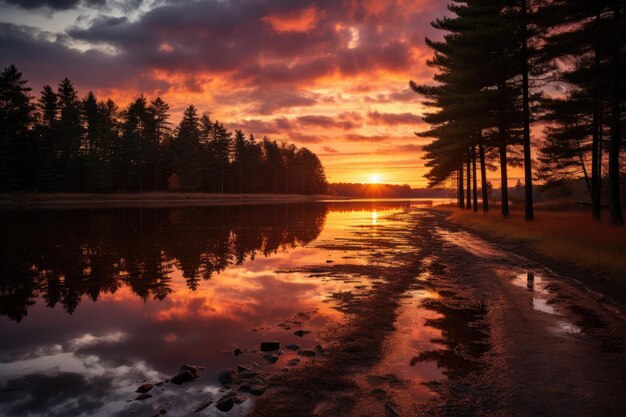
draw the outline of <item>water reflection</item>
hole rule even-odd
[[[60,304],[68,314],[74,312],[84,296],[94,302],[105,294],[114,294],[124,285],[144,301],[151,298],[163,300],[172,292],[171,272],[181,271],[187,287],[196,291],[201,280],[208,280],[216,272],[222,271],[229,265],[240,265],[247,259],[253,259],[260,254],[264,256],[311,242],[318,236],[326,218],[327,208],[323,205],[303,205],[295,209],[290,205],[268,206],[209,207],[178,209],[136,209],[15,212],[2,212],[2,240],[0,258],[0,314],[18,322],[24,318],[38,297],[42,297],[49,308]]]
[[[3,212],[0,263],[0,365],[0,416],[154,415],[158,404],[169,403],[168,415],[189,415],[197,405],[216,397],[219,387],[215,376],[220,369],[261,360],[254,352],[261,340],[279,340],[285,345],[295,342],[308,349],[319,343],[314,333],[299,337],[293,334],[295,329],[314,330],[328,323],[343,320],[343,314],[328,295],[356,290],[365,280],[316,280],[298,271],[280,274],[275,271],[316,264],[339,266],[356,262],[342,257],[344,252],[309,243],[349,239],[359,227],[370,225],[373,206],[379,216],[378,227],[386,225],[385,215],[407,209],[403,202],[375,204],[368,203],[215,207],[164,209],[130,209]],[[133,401],[135,387],[144,380],[157,381],[173,375],[184,362],[206,366],[202,379],[181,387],[169,385],[155,397],[159,401]],[[287,352],[272,366],[279,371],[294,354]],[[252,398],[229,414],[244,413],[253,406]],[[299,317],[287,326],[278,326],[294,315]],[[237,357],[232,353],[237,347],[244,352]],[[216,412],[214,408],[204,411],[209,414]]]

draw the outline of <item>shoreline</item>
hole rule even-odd
[[[62,193],[40,194],[31,193],[23,194],[0,194],[0,209],[56,208],[61,209],[86,208],[112,208],[135,207],[173,207],[196,206],[225,205],[260,204],[305,203],[330,199],[343,200],[349,200],[348,198],[335,196],[321,195],[277,194],[235,194],[201,193],[182,193],[150,192],[144,193],[85,194],[77,193]]]
[[[598,300],[610,304],[626,306],[626,285],[621,278],[624,271],[620,269],[616,270],[608,266],[589,263],[579,259],[572,259],[567,255],[557,256],[553,253],[548,253],[540,247],[535,239],[527,237],[513,236],[506,236],[498,234],[478,223],[473,223],[471,218],[463,217],[463,213],[473,214],[465,211],[460,211],[455,208],[440,207],[430,210],[435,213],[444,213],[445,221],[450,227],[455,227],[473,234],[508,251],[543,264],[559,275],[568,276],[576,281],[590,293],[595,293]],[[520,227],[524,225],[523,220],[514,216],[506,220],[502,220],[497,214],[489,220],[494,224],[517,223]],[[596,242],[586,240],[582,235],[576,239],[577,246],[584,248],[589,244],[592,248]],[[473,219],[486,218],[479,211]],[[561,240],[551,241],[555,245],[559,245]],[[600,251],[605,251],[610,248],[604,247]],[[567,212],[563,212],[562,216],[567,216]],[[543,213],[554,213],[545,210]],[[609,224],[609,231],[613,228]],[[459,217],[454,215],[460,213]],[[519,218],[520,213],[516,213]]]
[[[238,194],[216,193],[186,193],[149,192],[143,193],[86,194],[78,193],[36,193],[0,194],[0,210],[27,209],[69,209],[92,208],[140,208],[213,206],[268,204],[294,204],[318,202],[344,202],[381,201],[410,201],[415,200],[435,202],[440,198],[391,198],[379,197],[375,198],[322,195],[284,194]]]

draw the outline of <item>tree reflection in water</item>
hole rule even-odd
[[[40,296],[51,309],[60,303],[68,314],[74,313],[84,296],[96,302],[102,294],[114,293],[124,285],[143,300],[153,299],[164,300],[171,292],[170,273],[175,269],[180,269],[188,287],[194,291],[202,280],[209,280],[213,273],[222,271],[229,265],[238,265],[259,255],[267,256],[280,250],[305,244],[317,238],[325,222],[328,207],[322,203],[291,205],[220,206],[188,208],[142,208],[79,210],[6,211],[1,213],[2,223],[0,262],[0,314],[18,322],[22,320]]]

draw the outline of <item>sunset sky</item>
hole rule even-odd
[[[424,112],[419,99],[408,87],[408,81],[429,82],[433,71],[425,65],[431,53],[424,45],[424,36],[441,37],[428,23],[446,12],[446,2],[438,0],[333,0],[311,1],[283,0],[0,0],[0,64],[4,67],[13,63],[22,71],[37,96],[43,84],[55,85],[64,77],[71,78],[82,96],[92,89],[100,99],[111,97],[122,107],[142,92],[150,99],[160,95],[172,106],[173,121],[177,121],[184,108],[190,103],[231,127],[308,147],[320,156],[330,181],[368,182],[372,178],[389,183],[407,183],[413,186],[425,186],[423,160],[419,159],[424,141],[412,135],[425,127],[419,116]]]

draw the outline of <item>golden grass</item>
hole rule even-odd
[[[523,243],[538,253],[556,261],[584,269],[608,274],[613,278],[626,279],[626,227],[613,227],[607,219],[600,222],[592,220],[590,212],[577,210],[563,211],[552,211],[536,210],[534,221],[526,222],[523,218],[523,210],[513,210],[509,219],[503,219],[497,210],[486,213],[463,210],[446,206],[445,210],[450,212],[449,220],[455,223],[504,241],[514,243]],[[605,219],[609,216],[603,213]]]

